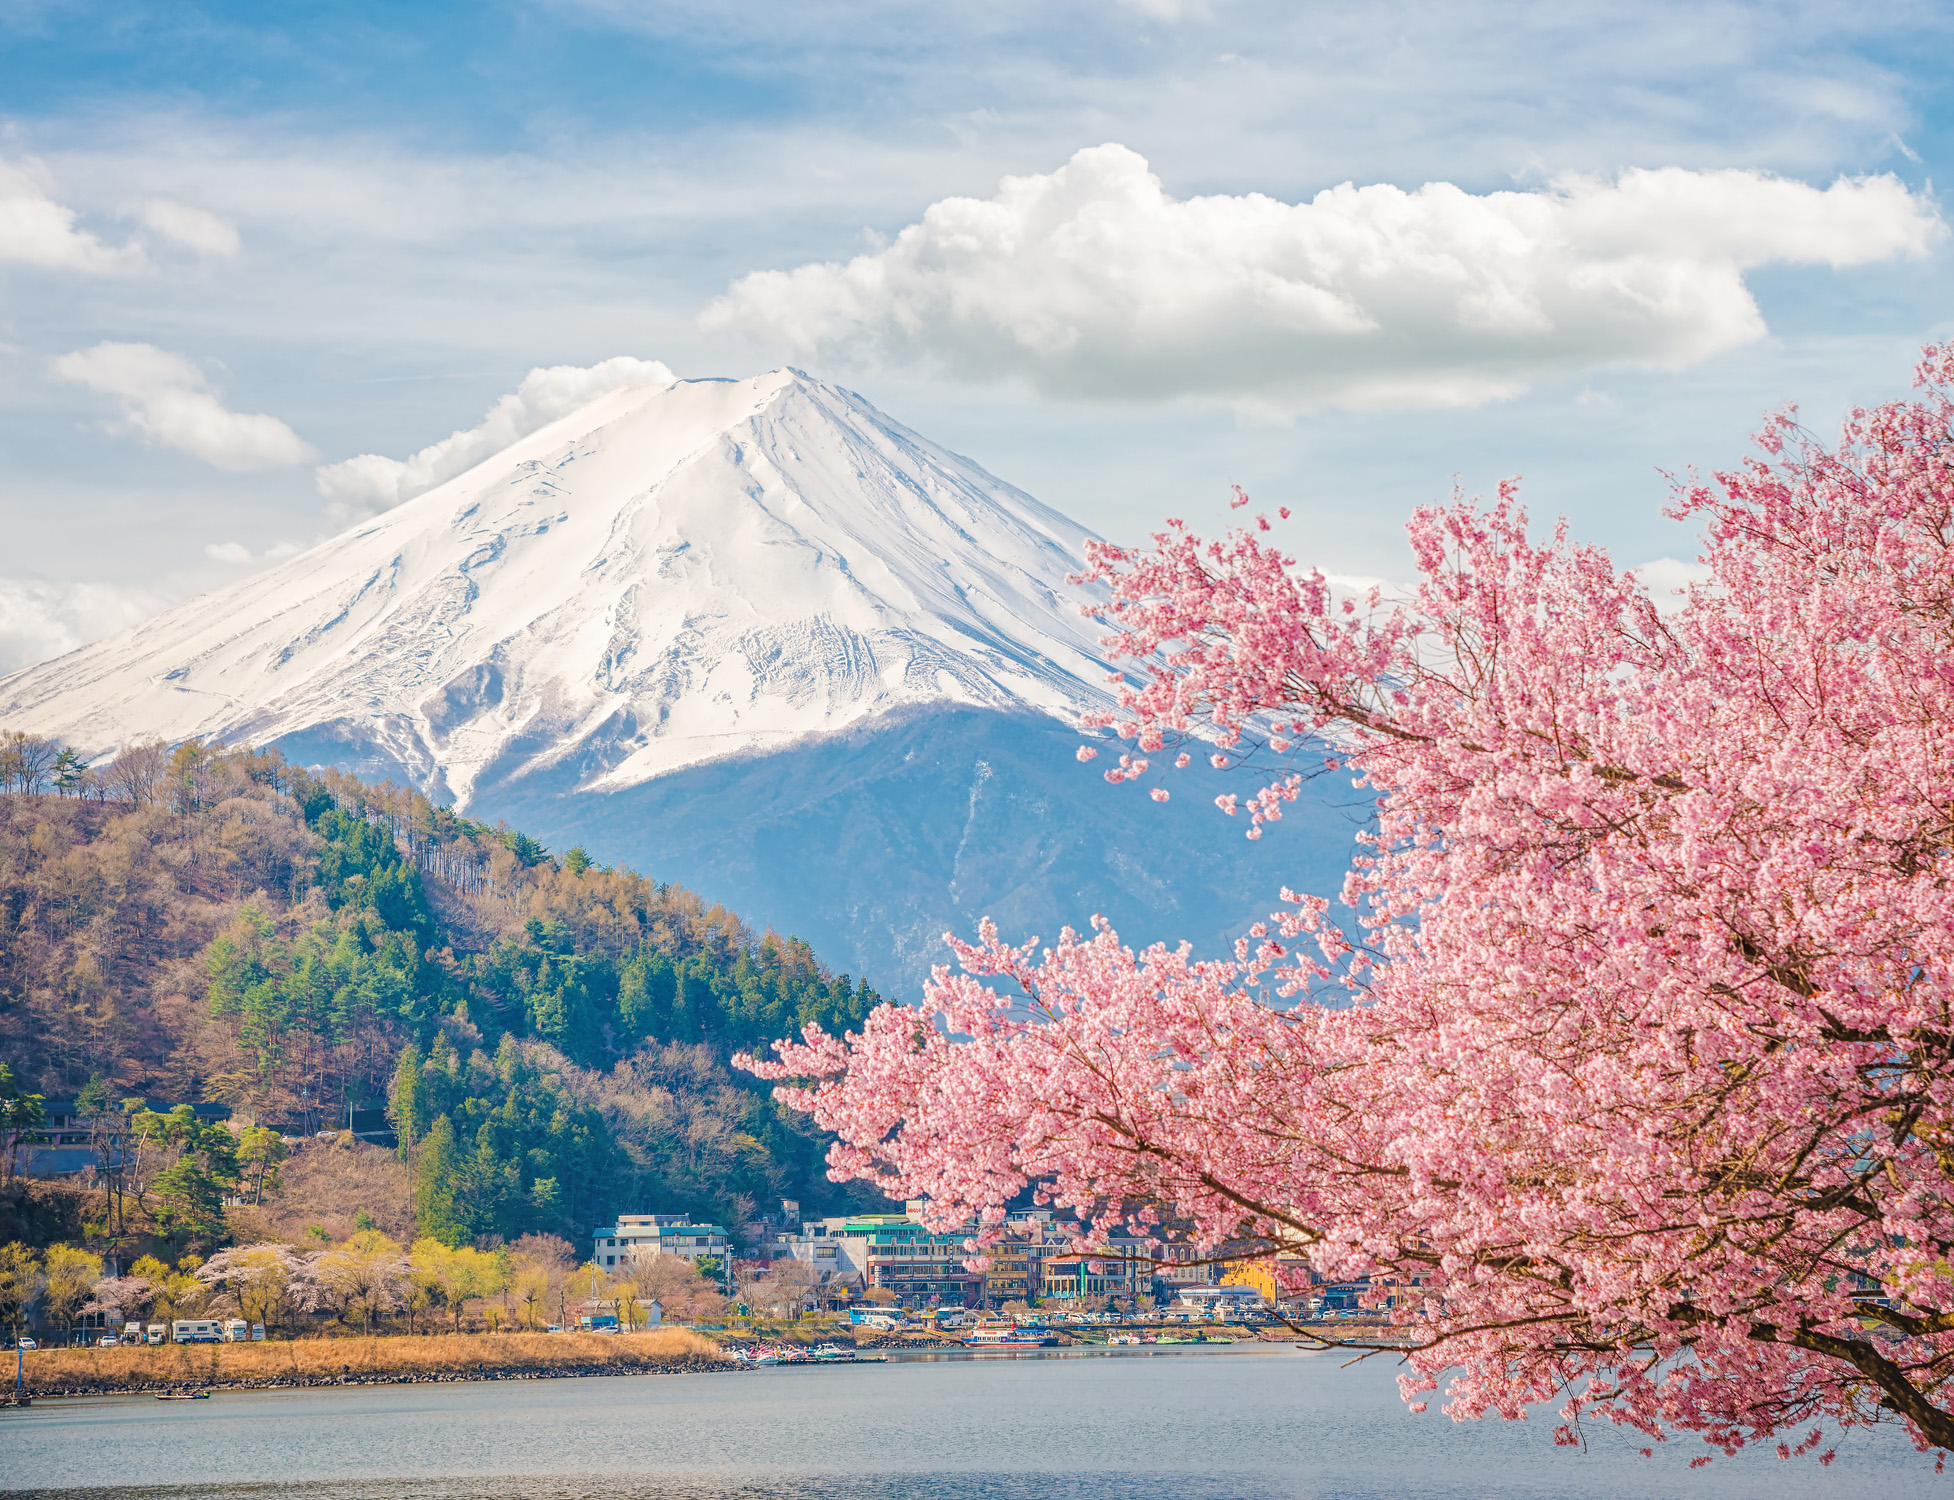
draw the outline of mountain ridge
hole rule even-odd
[[[588,786],[613,789],[741,749],[779,745],[905,704],[936,701],[1030,708],[1068,720],[1103,702],[1094,637],[1064,593],[1088,532],[838,388],[785,369],[743,381],[683,381],[613,391],[445,483],[272,568],[65,657],[0,678],[0,716],[102,751],[122,732],[232,738],[261,743],[300,733],[373,745],[417,783],[470,804],[482,769],[518,740],[537,746],[519,770],[535,769],[596,743]]]

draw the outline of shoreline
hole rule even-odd
[[[689,1375],[753,1370],[731,1350],[755,1344],[793,1345],[804,1340],[793,1335],[709,1334],[673,1327],[626,1334],[456,1334],[368,1336],[226,1345],[178,1345],[39,1350],[27,1354],[23,1394],[35,1403],[62,1398],[180,1395],[196,1391],[227,1392],[600,1378],[648,1374]],[[951,1359],[1123,1357],[1222,1352],[1212,1343],[1113,1345],[1081,1340],[1041,1349],[971,1349],[955,1339],[915,1334],[856,1338],[857,1359],[840,1363],[904,1363]],[[1221,1347],[1236,1351],[1287,1347],[1295,1335],[1276,1338],[1250,1336]],[[0,1405],[14,1410],[11,1387],[0,1390]]]
[[[31,1351],[25,1359],[23,1394],[35,1401],[70,1396],[158,1395],[208,1391],[295,1389],[595,1377],[631,1374],[687,1374],[739,1368],[716,1340],[688,1329],[673,1328],[621,1335],[467,1334],[403,1335],[246,1344],[135,1346]]]

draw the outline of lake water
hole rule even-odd
[[[0,1491],[236,1500],[501,1500],[1119,1500],[1440,1500],[1599,1497],[1703,1500],[1947,1496],[1954,1487],[1889,1429],[1846,1438],[1831,1469],[1756,1449],[1691,1472],[1687,1460],[1709,1450],[1692,1438],[1638,1457],[1639,1440],[1607,1429],[1591,1433],[1587,1452],[1554,1447],[1551,1419],[1457,1425],[1439,1414],[1410,1415],[1396,1397],[1393,1368],[1374,1362],[1354,1369],[1285,1347],[1091,1358],[987,1358],[668,1376],[217,1394],[205,1403],[160,1403],[148,1398],[61,1400],[0,1414]]]

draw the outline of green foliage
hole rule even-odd
[[[410,1040],[399,1054],[389,1094],[389,1114],[395,1126],[398,1148],[403,1160],[411,1160],[415,1146],[428,1132],[431,1120],[423,1084],[423,1056],[417,1044]]]
[[[280,1132],[261,1126],[250,1126],[240,1134],[237,1156],[242,1180],[250,1183],[253,1204],[262,1204],[266,1191],[276,1192],[281,1185],[281,1165],[288,1157],[288,1151]]]
[[[412,1154],[413,1205],[422,1233],[454,1246],[491,1233],[514,1239],[524,1233],[573,1233],[566,1210],[577,1205],[593,1212],[602,1207],[594,1201],[613,1164],[613,1148],[602,1116],[566,1095],[560,1079],[531,1067],[507,1035],[494,1060],[478,1051],[465,1064],[440,1037],[411,1085],[417,1106],[435,1116],[424,1141]],[[416,1066],[412,1044],[402,1052],[400,1073]]]
[[[82,1248],[58,1243],[49,1247],[44,1262],[43,1306],[47,1315],[62,1327],[71,1329],[80,1310],[87,1301],[94,1285],[103,1276],[104,1264],[100,1257]]]
[[[412,933],[424,943],[434,932],[435,922],[419,874],[406,860],[388,829],[357,812],[348,812],[334,805],[323,809],[312,822],[316,832],[327,842],[318,864],[317,881],[335,911],[346,907],[373,912],[388,931]]]
[[[83,1116],[103,1115],[115,1110],[118,1102],[115,1093],[104,1076],[96,1072],[76,1095],[76,1110]]]
[[[502,835],[504,844],[525,868],[534,867],[549,858],[549,850],[525,834],[510,830]]]
[[[179,1105],[167,1114],[141,1109],[130,1111],[129,1135],[146,1149],[153,1145],[177,1150],[176,1159],[150,1182],[147,1189],[157,1232],[176,1244],[221,1242],[227,1231],[223,1199],[239,1182],[238,1138],[222,1122],[201,1123],[190,1105]]]
[[[457,1200],[463,1163],[451,1120],[445,1114],[438,1117],[415,1154],[412,1165],[412,1200],[415,1218],[423,1234],[452,1247],[469,1239]]]
[[[486,1003],[470,1008],[472,1017],[491,1016],[509,1029],[545,1040],[582,1065],[597,1066],[648,1041],[706,1042],[726,1051],[762,1047],[811,1023],[839,1033],[856,1025],[881,999],[864,983],[856,987],[847,976],[825,976],[803,942],[773,939],[741,948],[729,959],[708,950],[676,958],[656,944],[642,944],[616,963],[604,954],[580,954],[564,924],[529,920],[523,938],[499,941],[476,967],[469,993]]]
[[[10,1150],[16,1142],[23,1140],[47,1124],[43,1095],[24,1093],[7,1064],[0,1063],[0,1150]]]
[[[45,1282],[40,1260],[27,1246],[15,1241],[0,1248],[0,1324],[5,1326],[14,1339],[18,1339],[29,1306],[39,1294]]]

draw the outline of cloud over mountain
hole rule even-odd
[[[119,586],[100,582],[56,582],[36,579],[0,578],[0,675],[63,654],[142,621],[168,601],[163,591]]]
[[[457,431],[401,461],[369,453],[319,468],[317,484],[335,518],[351,521],[384,511],[470,469],[522,437],[618,388],[669,383],[675,375],[664,363],[618,355],[590,367],[562,366],[531,369],[516,391],[500,398],[474,428]]]
[[[223,470],[246,472],[302,463],[318,456],[285,422],[268,415],[235,413],[224,406],[196,366],[179,356],[146,343],[105,342],[55,358],[51,366],[60,378],[119,399],[123,426],[149,441],[182,451]]]
[[[1890,175],[1841,179],[1825,190],[1755,171],[1629,170],[1615,178],[1565,177],[1546,190],[1472,194],[1442,181],[1408,192],[1392,185],[1337,186],[1295,205],[1259,194],[1173,199],[1137,153],[1114,143],[1081,151],[1054,173],[1006,178],[993,199],[944,198],[881,250],[848,261],[753,273],[739,280],[701,316],[706,329],[738,329],[815,356],[927,365],[971,381],[1020,376],[1048,393],[1102,397],[1216,396],[1252,403],[1459,406],[1515,395],[1535,380],[1605,366],[1680,368],[1761,337],[1767,330],[1743,273],[1767,264],[1860,265],[1927,253],[1947,232],[1935,206]]]

